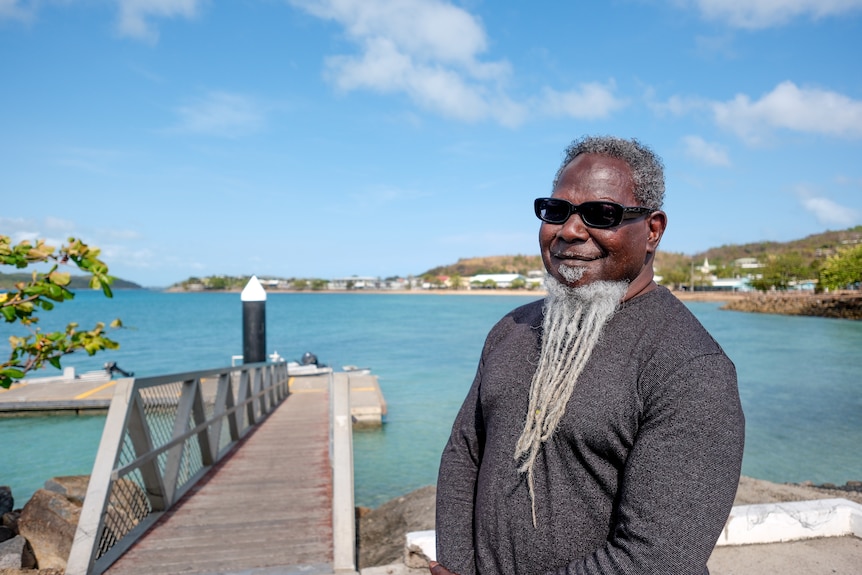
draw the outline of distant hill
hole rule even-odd
[[[32,278],[32,273],[14,273],[10,274],[0,273],[0,289],[7,290],[15,289],[15,284],[21,282],[29,282]],[[85,290],[89,289],[89,276],[72,275],[70,281],[69,289],[76,291]],[[142,286],[133,282],[117,278],[111,285],[112,289],[142,289]]]
[[[832,255],[842,246],[862,243],[862,225],[842,231],[830,231],[787,242],[759,242],[736,245],[726,245],[709,249],[692,255],[658,250],[655,266],[657,270],[686,267],[693,261],[700,265],[706,257],[711,265],[727,265],[740,258],[752,257],[763,261],[769,256],[777,256],[793,253],[801,255],[804,262],[808,265]],[[514,256],[496,256],[459,259],[456,263],[433,268],[420,275],[459,275],[463,277],[487,273],[519,273],[525,276],[528,271],[544,269],[540,255],[516,255]]]
[[[463,277],[467,277],[479,274],[510,273],[518,273],[526,276],[529,271],[544,269],[540,255],[516,255],[512,256],[498,256],[467,258],[460,259],[454,264],[435,267],[420,275],[445,276],[459,275]]]
[[[702,264],[704,259],[708,259],[711,265],[728,266],[739,258],[755,258],[764,263],[770,257],[792,254],[800,256],[803,265],[816,269],[820,263],[843,247],[862,243],[862,225],[840,231],[829,231],[786,242],[769,241],[726,245],[709,249],[691,256],[684,254],[660,251],[657,255],[656,266],[658,270],[674,268],[693,261],[697,264]]]

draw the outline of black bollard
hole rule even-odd
[[[266,361],[266,319],[265,315],[266,293],[256,276],[253,275],[241,293],[243,312],[243,363],[254,363]]]

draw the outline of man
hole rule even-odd
[[[668,219],[662,210],[664,183],[661,161],[640,142],[607,137],[589,137],[571,144],[554,181],[552,197],[535,201],[548,297],[513,310],[492,329],[486,341],[474,383],[456,419],[440,465],[437,502],[437,560],[431,570],[434,575],[618,574],[701,574],[730,511],[738,483],[744,441],[744,423],[733,364],[693,315],[667,290],[653,281],[653,261]]]

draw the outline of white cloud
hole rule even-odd
[[[460,8],[434,0],[291,0],[292,4],[320,18],[336,21],[344,26],[349,36],[360,42],[376,38],[388,38],[405,53],[430,61],[454,62],[469,66],[478,65],[474,57],[486,49],[487,43],[484,30],[474,17]]]
[[[73,233],[76,227],[75,222],[52,216],[46,216],[44,225],[46,229],[51,231],[53,233]]]
[[[10,237],[13,243],[19,243],[26,240],[32,243],[39,239],[44,240],[47,245],[57,248],[65,243],[69,236],[81,237],[76,232],[76,226],[73,222],[52,216],[46,216],[42,221],[26,218],[6,218],[0,217],[0,229],[3,235]],[[88,243],[86,239],[83,240]]]
[[[606,118],[613,112],[625,106],[627,102],[616,97],[613,93],[615,86],[612,81],[605,85],[598,83],[585,83],[580,85],[578,89],[565,92],[560,92],[549,88],[545,88],[541,105],[541,111],[553,116],[566,116],[581,119],[595,119]]]
[[[711,143],[706,141],[700,136],[684,136],[683,141],[686,147],[686,152],[688,156],[710,165],[721,166],[730,166],[731,164],[729,157],[725,148],[717,144]]]
[[[735,27],[750,29],[758,29],[781,25],[799,17],[819,18],[842,15],[862,8],[862,0],[687,0],[696,6],[705,18],[724,22]]]
[[[862,102],[835,92],[814,88],[800,88],[788,81],[780,84],[771,92],[754,102],[747,95],[739,94],[731,101],[713,103],[712,108],[717,124],[734,132],[749,142],[757,142],[772,129],[784,129],[802,132],[855,138],[862,137]]]
[[[678,96],[674,95],[669,98],[666,102],[648,102],[648,104],[653,111],[660,115],[669,114],[675,116],[683,116],[693,112],[700,111],[710,106],[709,102],[699,98]]]
[[[290,4],[318,18],[335,21],[343,27],[347,37],[358,46],[358,53],[335,55],[326,59],[326,78],[341,91],[365,90],[404,94],[419,107],[444,116],[467,122],[491,120],[507,126],[519,126],[531,113],[587,119],[604,118],[626,105],[626,101],[615,96],[613,83],[583,83],[576,90],[562,91],[546,88],[540,97],[523,102],[509,96],[505,85],[513,73],[507,60],[483,60],[482,56],[488,49],[489,42],[480,20],[462,8],[440,0],[287,0]]]
[[[110,267],[113,262],[122,262],[123,268],[156,268],[161,263],[154,252],[147,248],[137,248],[116,244],[108,244],[101,246],[101,251],[100,258],[107,262]],[[113,271],[111,275],[116,275]]]
[[[404,93],[420,107],[463,121],[495,120],[505,125],[516,125],[523,121],[526,114],[525,107],[509,98],[502,89],[511,73],[511,67],[507,61],[482,61],[479,57],[487,48],[488,41],[480,22],[463,9],[437,0],[325,0],[318,2],[307,0],[290,0],[291,4],[317,17],[337,22],[343,26],[349,38],[359,46],[359,54],[334,56],[327,59],[327,77],[341,90],[367,89],[387,93]]]
[[[813,195],[808,189],[800,188],[798,192],[799,199],[804,209],[814,215],[818,222],[827,227],[832,226],[843,228],[850,227],[859,223],[860,214],[852,209],[841,205],[828,198]]]
[[[265,115],[261,106],[248,96],[232,93],[215,91],[184,106],[178,107],[179,123],[172,131],[196,133],[228,137],[235,137],[256,131],[262,127]]]
[[[0,19],[27,20],[31,18],[35,12],[35,2],[30,2],[15,0],[0,0]]]
[[[119,9],[118,30],[121,35],[152,42],[157,42],[159,34],[150,21],[151,18],[169,18],[178,17],[191,18],[195,17],[203,0],[119,0]]]

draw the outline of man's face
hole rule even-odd
[[[553,224],[542,222],[539,234],[541,253],[546,270],[560,282],[575,288],[596,281],[628,281],[639,289],[630,291],[626,299],[637,293],[652,281],[652,267],[647,255],[654,253],[664,228],[664,213],[655,211],[652,216],[625,220],[616,227],[604,229],[591,228],[584,224],[579,214],[572,214],[564,224]],[[578,156],[564,168],[552,196],[577,204],[589,201],[610,201],[626,206],[637,206],[631,170],[623,160],[594,154],[583,154]],[[656,227],[654,215],[661,221]]]

